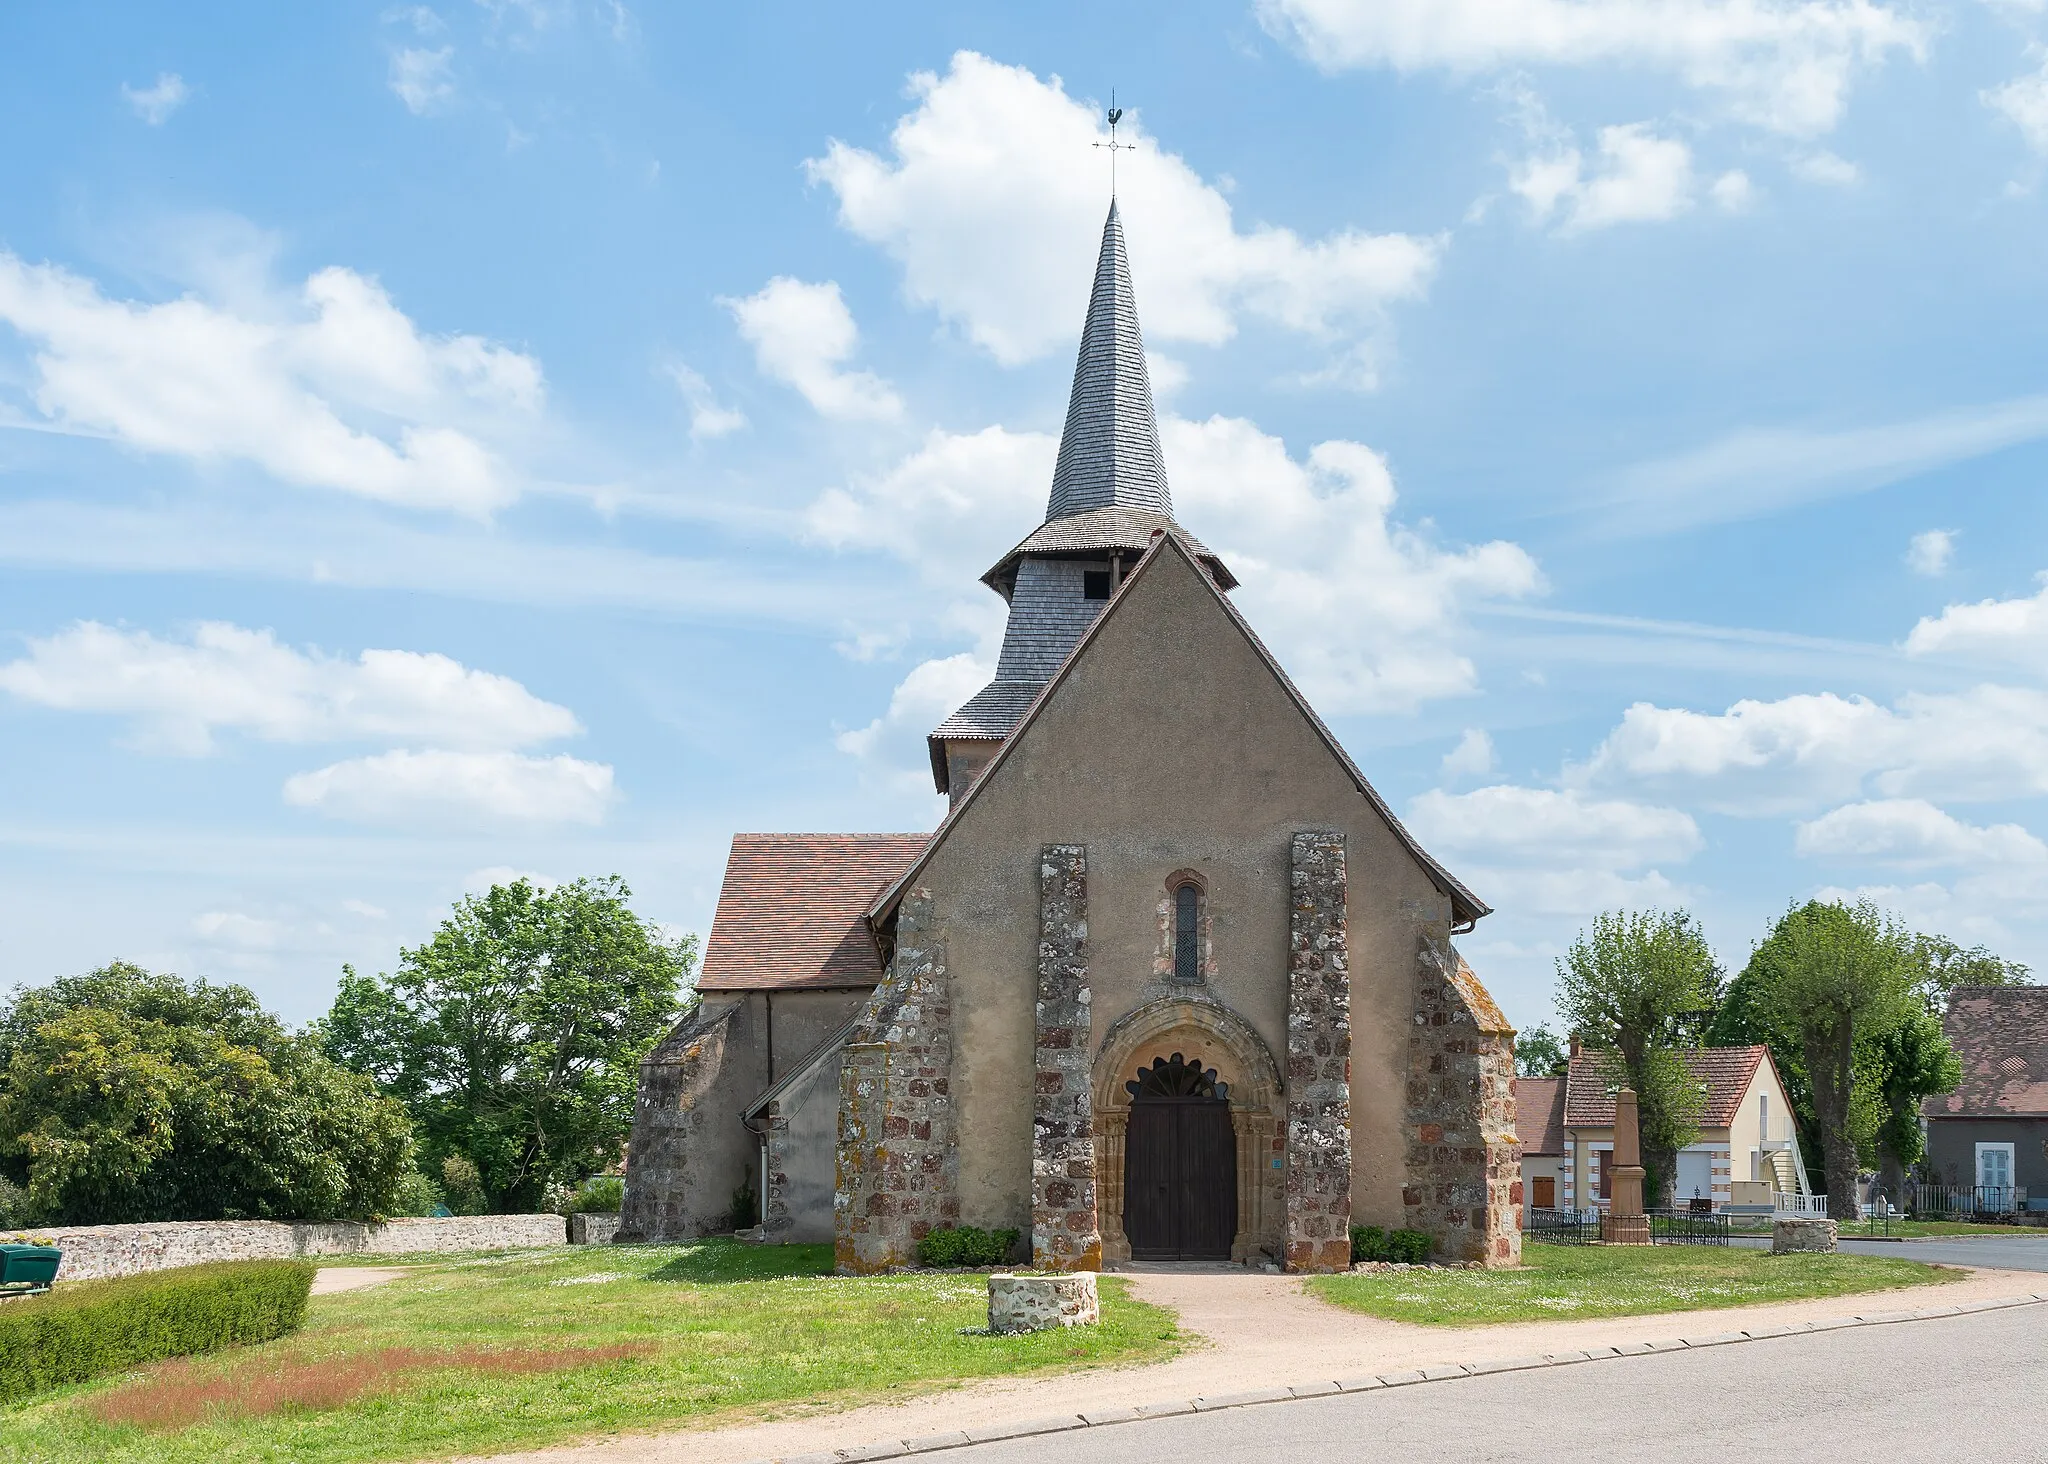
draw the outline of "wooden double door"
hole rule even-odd
[[[1134,1260],[1229,1260],[1237,1229],[1236,1145],[1228,1100],[1214,1096],[1162,1097],[1138,1094],[1131,1103],[1125,1150],[1124,1227]]]

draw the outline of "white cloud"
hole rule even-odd
[[[1946,606],[1939,616],[1921,619],[1907,636],[1903,648],[1912,656],[1941,656],[2005,662],[2048,673],[2048,573],[2040,576],[2042,587],[2034,596]]]
[[[347,912],[365,920],[380,921],[388,918],[388,911],[382,907],[357,899],[351,898],[342,901],[342,908]]]
[[[1624,223],[1666,221],[1692,207],[1694,186],[1690,148],[1682,141],[1655,136],[1646,123],[1602,127],[1598,136],[1599,166],[1588,175],[1581,151],[1569,145],[1529,158],[1512,173],[1509,187],[1526,200],[1540,222],[1558,216],[1559,233],[1580,233]]]
[[[1490,736],[1483,729],[1466,729],[1457,745],[1441,760],[1441,773],[1447,779],[1484,776],[1492,771],[1495,765],[1495,750]]]
[[[991,426],[974,433],[930,432],[918,449],[889,470],[825,492],[806,512],[806,525],[812,536],[837,548],[877,548],[898,555],[932,585],[969,591],[974,579],[1043,518],[1057,449],[1055,437]]]
[[[2006,117],[2020,132],[2028,147],[2037,153],[2048,154],[2048,60],[2044,60],[2041,70],[1980,93],[1983,102]]]
[[[507,886],[522,880],[543,893],[555,888],[563,882],[533,870],[522,870],[506,864],[479,868],[465,876],[461,887],[468,893],[483,893],[496,886]]]
[[[1907,13],[1869,0],[1259,0],[1259,15],[1270,31],[1294,43],[1313,64],[1327,71],[1368,67],[1478,74],[1538,66],[1621,66],[1676,74],[1685,84],[1720,98],[1739,119],[1797,136],[1827,132],[1840,120],[1852,80],[1896,51],[1919,57],[1927,47],[1928,25]]]
[[[1833,187],[1851,187],[1861,180],[1861,171],[1856,164],[1828,150],[1822,149],[1794,155],[1789,164],[1791,171],[1803,180]]]
[[[123,82],[121,88],[122,95],[139,118],[151,126],[160,126],[189,99],[189,87],[177,73],[164,72],[159,74],[154,83],[146,88],[134,88]]]
[[[1709,192],[1715,204],[1725,212],[1736,213],[1745,211],[1753,205],[1756,197],[1756,189],[1746,173],[1738,169],[1722,173],[1710,187]]]
[[[1243,584],[1233,597],[1321,711],[1333,714],[1408,711],[1428,700],[1469,693],[1477,687],[1477,670],[1461,650],[1465,612],[1477,603],[1536,595],[1543,586],[1537,563],[1521,548],[1504,540],[1468,547],[1444,547],[1393,517],[1396,489],[1384,458],[1364,445],[1338,440],[1318,444],[1301,463],[1290,457],[1283,441],[1240,419],[1213,417],[1201,423],[1170,417],[1162,421],[1162,441],[1180,521],[1226,560]]]
[[[779,275],[752,297],[720,300],[734,315],[741,336],[752,345],[761,372],[794,387],[823,416],[838,419],[893,420],[902,414],[902,403],[887,383],[869,372],[842,369],[858,348],[858,330],[836,282],[810,283]]]
[[[682,362],[669,362],[665,370],[689,406],[691,413],[690,435],[696,440],[713,439],[727,435],[746,426],[747,418],[740,410],[721,406],[705,378]]]
[[[1603,909],[1668,902],[1677,889],[1660,870],[1645,866],[1688,860],[1702,845],[1694,820],[1679,810],[1625,801],[1587,798],[1576,792],[1498,785],[1458,795],[1435,789],[1410,802],[1404,820],[1433,853],[1453,853],[1459,874],[1487,899],[1525,915],[1580,915]]]
[[[414,751],[402,750],[349,760],[288,778],[282,792],[287,803],[346,821],[377,824],[598,824],[615,796],[611,767],[565,756],[535,757],[509,752]]]
[[[538,416],[543,398],[540,368],[532,358],[471,335],[423,335],[375,280],[337,266],[314,273],[294,296],[282,297],[244,281],[247,298],[231,309],[189,295],[157,305],[109,299],[89,280],[0,251],[0,317],[34,345],[32,406],[62,430],[106,436],[133,448],[201,461],[244,460],[285,482],[334,489],[404,505],[484,513],[513,499],[519,490],[486,439],[525,429]]]
[[[1963,866],[2048,866],[2048,846],[2016,823],[1973,827],[1932,804],[1920,799],[1891,799],[1853,803],[1797,826],[1794,849],[1802,856],[1862,859],[1904,867]]]
[[[455,96],[455,87],[451,67],[453,48],[444,46],[439,48],[406,47],[395,49],[390,55],[388,81],[391,90],[415,116],[424,116],[438,110]]]
[[[1622,800],[1589,798],[1576,791],[1497,785],[1458,794],[1433,789],[1410,802],[1404,819],[1425,845],[1479,855],[1493,862],[1581,864],[1617,871],[1687,859],[1703,845],[1695,820],[1678,809]]]
[[[915,106],[891,131],[889,158],[835,140],[808,170],[837,195],[841,224],[899,261],[911,299],[932,307],[1000,361],[1011,365],[1071,347],[1077,312],[1085,301],[1104,211],[1105,176],[1087,165],[1091,143],[1107,140],[1097,111],[1066,94],[1060,82],[962,50],[944,76],[918,72],[909,83]],[[1120,163],[1119,182],[1127,240],[1146,333],[1154,341],[1222,343],[1246,316],[1332,341],[1353,378],[1369,376],[1370,363],[1359,342],[1379,330],[1387,304],[1421,296],[1435,268],[1442,241],[1346,230],[1313,241],[1271,224],[1240,231],[1224,194],[1146,134],[1136,113],[1126,113],[1118,135],[1136,149]]]
[[[1929,530],[1913,535],[1904,560],[1913,573],[1928,577],[1938,577],[1945,573],[1952,563],[1955,547],[1956,532],[1948,530]]]
[[[1743,699],[1718,715],[1635,703],[1586,764],[1567,769],[1567,782],[1584,787],[1621,785],[1684,792],[1715,808],[1745,815],[1816,807],[1860,797],[1867,785],[1886,798],[1917,797],[1989,801],[2048,792],[2048,693],[1987,684],[1959,694],[1908,694],[1893,707],[1830,693],[1796,695],[1770,702]]]
[[[931,771],[925,736],[991,679],[994,668],[992,659],[973,653],[962,653],[921,663],[895,688],[886,714],[864,727],[841,732],[834,741],[839,750],[860,760],[876,779],[886,785],[904,792],[931,792]]]
[[[441,654],[368,649],[352,660],[283,646],[271,632],[214,622],[197,625],[189,642],[164,641],[142,631],[128,632],[94,622],[82,622],[47,638],[30,641],[28,656],[0,666],[0,689],[41,706],[133,718],[143,743],[186,754],[206,753],[216,731],[233,729],[270,742],[299,743],[377,738],[430,741],[462,747],[514,748],[573,735],[580,729],[568,709],[537,698],[512,679],[468,668]]]

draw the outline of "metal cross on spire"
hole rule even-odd
[[[1121,151],[1135,150],[1135,144],[1122,144],[1117,139],[1117,127],[1123,115],[1123,109],[1115,105],[1115,93],[1113,88],[1111,103],[1105,116],[1110,130],[1110,139],[1107,143],[1096,142],[1091,145],[1096,148],[1109,150],[1112,175],[1112,200],[1117,196],[1116,182],[1117,154]]]

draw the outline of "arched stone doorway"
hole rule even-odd
[[[1103,1256],[1106,1261],[1132,1259],[1131,1240],[1125,1229],[1125,1184],[1134,1094],[1126,1087],[1157,1062],[1170,1065],[1178,1053],[1184,1069],[1199,1069],[1226,1092],[1236,1196],[1235,1231],[1229,1246],[1230,1259],[1241,1261],[1266,1253],[1278,1256],[1283,1206],[1279,1111],[1282,1088],[1279,1067],[1266,1043],[1241,1015],[1202,995],[1173,995],[1145,1004],[1114,1022],[1104,1036],[1093,1067],[1095,1141]]]

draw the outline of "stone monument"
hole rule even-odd
[[[1650,1222],[1644,1211],[1643,1194],[1644,1171],[1641,1167],[1637,1094],[1625,1086],[1616,1093],[1609,1211],[1601,1219],[1601,1241],[1613,1244],[1651,1244]]]

